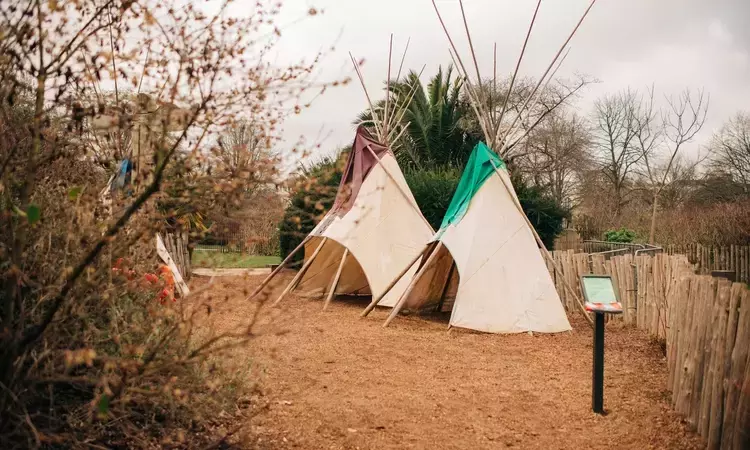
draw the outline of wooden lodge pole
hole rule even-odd
[[[348,256],[349,252],[348,248],[345,249],[336,273],[332,283],[332,285],[323,305],[323,310],[326,310],[334,295],[335,295],[335,291],[339,282],[340,277],[345,264],[345,262]]]
[[[323,238],[321,242],[316,249],[309,259],[305,262],[300,270],[278,298],[276,300],[271,306],[276,306],[297,284],[302,278],[305,273],[317,256],[327,241],[327,238]]]
[[[312,238],[308,235],[293,251],[289,253],[285,259],[272,271],[255,291],[249,296],[247,300],[252,300],[257,294],[261,292],[266,285],[278,274],[298,251],[302,249],[307,242]]]
[[[411,281],[407,289],[401,297],[398,302],[392,310],[391,313],[382,326],[387,327],[391,321],[395,318],[403,307],[404,304],[419,280],[423,275],[430,264],[437,255],[440,248],[443,244],[439,241],[438,243],[425,263],[419,271],[415,275]]]
[[[361,314],[361,317],[366,317],[374,308],[378,303],[398,282],[411,268],[429,249],[430,245],[428,244],[419,254],[415,256],[413,260],[398,274],[384,290],[379,296],[373,298],[371,302],[365,309]]]

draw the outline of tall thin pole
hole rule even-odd
[[[297,252],[304,247],[304,246],[312,237],[308,235],[294,250],[287,255],[287,256],[266,278],[247,299],[248,301],[253,299],[257,294],[261,292],[266,285],[280,272]]]
[[[326,242],[328,238],[323,238],[318,246],[314,252],[308,260],[304,264],[300,270],[278,298],[275,301],[271,306],[275,306],[283,300],[286,296],[297,284],[302,278],[312,263],[316,258]]]
[[[323,306],[323,310],[326,310],[332,299],[335,294],[336,289],[338,285],[340,278],[342,272],[349,252],[348,248],[345,248],[341,260],[334,278],[329,292],[328,293]]]
[[[510,97],[511,96],[520,67],[522,61],[533,29],[542,0],[538,0],[536,8],[528,29],[516,66],[514,70],[508,90],[505,97],[503,106],[496,124],[495,135],[493,142],[497,142],[497,137],[500,132],[501,125]]]
[[[402,295],[395,307],[392,309],[391,313],[382,326],[387,327],[390,323],[398,314],[403,307],[412,291],[427,269],[437,255],[442,245],[442,242],[438,242],[428,259],[419,271],[415,275],[411,281],[406,291]]]
[[[386,86],[386,91],[385,106],[383,124],[382,128],[383,130],[379,140],[383,143],[388,135],[389,123],[389,110],[390,88],[391,70],[392,56],[393,38],[393,34],[391,34],[390,38],[388,60],[388,64]]]

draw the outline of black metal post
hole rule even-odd
[[[604,414],[603,401],[604,358],[604,314],[598,311],[595,315],[595,326],[593,348],[593,372],[592,395],[592,407],[594,412],[600,414]]]

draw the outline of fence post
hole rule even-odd
[[[635,323],[637,327],[638,302],[638,281],[637,258],[633,255],[633,262],[631,263],[633,274],[633,305],[634,313],[636,318]]]

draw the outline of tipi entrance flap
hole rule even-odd
[[[432,250],[422,257],[422,264],[426,261],[431,253],[437,251],[437,255],[430,265],[424,268],[424,273],[418,281],[415,286],[405,301],[403,308],[411,310],[420,310],[440,303],[444,294],[449,301],[455,299],[455,297],[458,286],[459,275],[455,269],[451,270],[454,264],[454,260],[448,248],[432,244]],[[410,280],[413,277],[405,277],[403,278]]]
[[[347,213],[354,204],[358,196],[359,191],[372,169],[378,165],[377,159],[389,152],[387,147],[375,141],[365,127],[359,126],[356,133],[354,142],[346,165],[342,174],[342,178],[337,193],[332,210],[336,214],[341,216]]]

